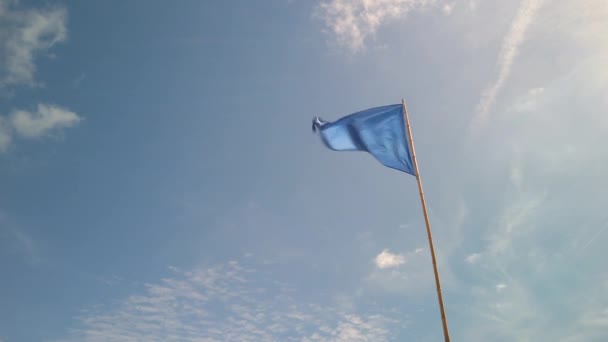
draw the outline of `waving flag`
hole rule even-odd
[[[383,106],[368,109],[345,116],[334,122],[327,122],[318,117],[314,117],[312,125],[313,132],[319,131],[323,142],[329,149],[340,151],[363,151],[369,153],[385,166],[402,171],[415,176],[418,184],[420,198],[424,216],[432,262],[445,342],[450,342],[449,334],[441,288],[431,229],[420,175],[418,168],[405,100],[400,104]]]
[[[317,116],[313,120],[313,132],[319,131],[323,142],[328,148],[338,151],[363,151],[369,153],[385,166],[411,174],[416,175],[408,142],[408,136],[405,128],[404,113],[404,108],[402,104],[395,104],[368,109],[348,115],[334,122],[327,122]]]

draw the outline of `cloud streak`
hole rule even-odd
[[[599,229],[598,230],[593,236],[581,249],[581,251],[583,251],[589,247],[607,228],[608,230],[608,223],[606,223]]]
[[[494,104],[498,93],[510,76],[512,66],[518,52],[520,46],[524,40],[527,29],[534,19],[544,0],[523,0],[516,16],[512,23],[509,31],[504,38],[497,62],[498,75],[494,82],[485,89],[477,106],[476,113],[476,123],[483,122],[486,118],[490,109]]]

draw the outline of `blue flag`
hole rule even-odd
[[[334,122],[327,122],[318,117],[313,118],[313,132],[318,130],[325,145],[332,150],[341,151],[364,151],[369,153],[385,166],[415,175],[410,147],[404,121],[404,111],[402,103],[368,109],[348,115]]]

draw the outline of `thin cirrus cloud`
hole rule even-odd
[[[517,55],[520,45],[524,42],[526,33],[531,23],[533,22],[536,15],[544,0],[524,0],[520,6],[518,12],[511,25],[510,29],[503,39],[503,42],[499,53],[497,62],[498,74],[495,80],[487,87],[483,90],[481,98],[477,106],[476,115],[476,122],[482,122],[487,116],[489,111],[494,104],[498,93],[510,76],[512,65]]]
[[[36,242],[27,232],[9,219],[5,213],[0,209],[0,247],[2,251],[22,256],[30,265],[35,265],[42,259],[40,259]]]

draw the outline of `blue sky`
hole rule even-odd
[[[0,341],[439,341],[442,333],[425,230],[414,177],[383,167],[367,154],[329,152],[311,132],[311,118],[317,114],[330,121],[352,112],[407,99],[430,214],[451,335],[454,341],[604,341],[608,336],[608,275],[604,263],[608,238],[607,185],[608,87],[608,4],[602,0],[447,1],[443,0],[199,1],[126,1],[81,2],[0,0]]]

